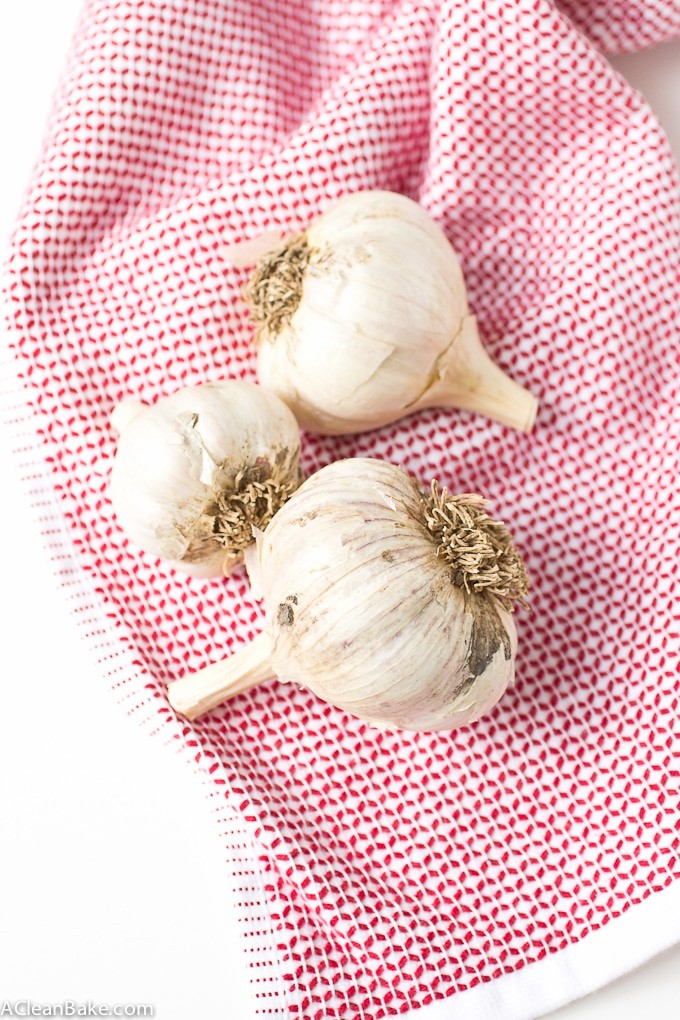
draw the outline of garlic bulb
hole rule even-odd
[[[253,643],[226,660],[168,685],[170,703],[191,720],[224,700],[272,676],[306,686],[324,700],[377,726],[414,730],[447,730],[472,722],[493,707],[513,679],[517,636],[511,612],[514,599],[522,602],[527,590],[526,571],[505,527],[487,516],[484,499],[475,495],[450,496],[435,485],[425,494],[401,468],[375,459],[354,458],[336,462],[312,475],[280,510],[259,539],[248,566],[262,590],[266,614],[264,631]]]
[[[417,203],[397,193],[364,190],[341,199],[303,232],[262,257],[245,293],[256,325],[259,380],[292,408],[301,426],[320,433],[339,434],[375,429],[422,408],[447,406],[476,411],[520,430],[532,429],[538,401],[490,360],[480,341],[474,316],[469,315],[465,286],[458,258],[441,229]]]
[[[143,550],[170,560],[175,567],[195,576],[209,577],[228,573],[242,558],[243,551],[253,540],[253,527],[262,529],[299,484],[300,435],[294,416],[278,397],[247,381],[232,380],[182,389],[150,406],[134,401],[125,401],[114,411],[111,423],[120,436],[110,480],[110,495],[119,524]]]

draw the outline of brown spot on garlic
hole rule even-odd
[[[294,611],[291,605],[287,603],[282,603],[278,605],[277,614],[277,622],[280,627],[289,627],[293,625],[295,617],[294,616]]]
[[[484,672],[496,654],[502,647],[505,660],[509,660],[511,655],[511,644],[509,636],[503,625],[495,608],[487,599],[481,600],[475,596],[466,597],[465,612],[473,618],[470,633],[470,639],[466,656],[465,666],[469,673],[470,680],[474,680]]]

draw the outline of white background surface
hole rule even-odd
[[[0,745],[0,1002],[21,998],[42,1002],[95,1000],[104,1003],[152,1002],[160,1020],[249,1020],[254,1015],[243,948],[236,928],[222,846],[198,776],[159,740],[151,740],[128,719],[100,680],[46,562],[5,436],[0,433],[0,529],[2,553],[2,734]],[[0,236],[3,247],[35,158],[50,99],[82,0],[22,0],[21,4],[4,3],[0,15]],[[551,1015],[557,1020],[638,1020],[642,1011],[661,1020],[680,1016],[680,948],[673,949],[600,991]],[[617,66],[649,97],[680,154],[680,43],[617,60]]]

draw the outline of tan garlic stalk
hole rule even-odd
[[[112,426],[120,435],[110,481],[110,496],[119,524],[143,550],[171,561],[174,566],[194,576],[210,577],[228,573],[242,559],[244,550],[253,540],[253,528],[262,529],[299,484],[300,434],[294,416],[278,397],[249,382],[231,380],[185,388],[150,405],[126,400],[112,413]]]
[[[260,260],[245,293],[255,322],[259,380],[291,406],[301,426],[320,433],[337,434],[371,430],[423,408],[448,407],[475,411],[520,430],[532,429],[538,402],[528,391],[508,377],[489,357],[480,342],[475,317],[469,314],[465,285],[459,261],[442,230],[418,204],[400,194],[380,191],[361,191],[339,200],[298,236],[289,238],[263,256],[251,242],[241,246]],[[242,265],[245,253],[238,250],[239,260]]]
[[[279,511],[247,556],[248,569],[265,602],[265,629],[253,643],[226,660],[170,684],[167,695],[176,710],[191,720],[240,692],[272,676],[307,687],[324,700],[379,726],[411,730],[446,730],[472,722],[493,707],[513,679],[517,637],[512,615],[513,601],[523,602],[528,587],[524,566],[504,525],[488,517],[483,499],[476,495],[451,496],[435,484],[425,494],[402,469],[380,460],[356,458],[336,462],[312,475]]]

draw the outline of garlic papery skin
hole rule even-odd
[[[296,420],[287,406],[275,395],[248,381],[230,380],[184,388],[149,405],[125,400],[112,414],[111,425],[120,435],[111,475],[109,493],[118,523],[135,543],[148,553],[165,558],[175,567],[197,577],[228,575],[253,539],[253,528],[264,529],[280,506],[299,485],[300,434]]]
[[[265,609],[265,625],[255,650],[250,645],[223,662],[169,684],[169,702],[182,714],[193,719],[251,684],[254,677],[278,676],[280,680],[304,685],[324,700],[379,727],[421,731],[448,730],[473,722],[491,709],[513,681],[517,636],[512,613],[513,600],[523,601],[527,588],[526,571],[505,527],[486,515],[485,501],[475,494],[452,497],[435,486],[425,494],[402,469],[381,460],[358,458],[335,462],[309,478],[281,509],[257,541],[257,565]]]
[[[441,229],[419,204],[398,193],[362,190],[336,202],[300,235],[290,238],[262,258],[245,292],[255,322],[259,380],[291,406],[301,426],[317,433],[340,434],[371,430],[395,421],[415,411],[432,407],[451,407],[476,411],[520,430],[531,430],[537,413],[537,400],[492,362],[480,341],[475,317],[470,315],[460,261]]]

